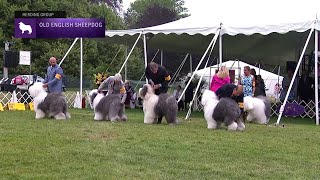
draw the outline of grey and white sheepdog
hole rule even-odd
[[[43,87],[42,88],[43,83],[39,82],[35,82],[29,89],[29,92],[34,101],[34,110],[36,114],[36,119],[46,118],[44,117],[59,119],[67,119],[71,118],[70,114],[68,112],[67,103],[65,97],[60,93],[47,93]]]
[[[219,127],[223,123],[227,126],[228,130],[244,130],[245,126],[242,120],[241,113],[239,106],[233,99],[229,98],[221,98],[220,101],[214,92],[209,90],[205,90],[202,97],[201,102],[201,103],[204,107],[204,116],[207,122],[208,128],[209,129],[215,129]]]
[[[144,122],[144,123],[149,124],[154,124],[158,122],[157,118],[160,118],[165,117],[166,120],[168,124],[178,124],[177,115],[178,110],[178,106],[176,100],[173,96],[166,93],[158,95],[155,94],[153,89],[150,84],[146,84],[141,88],[139,90],[139,95],[143,100]]]
[[[262,96],[255,97],[251,97],[247,96],[249,97],[244,97],[244,111],[247,111],[248,113],[247,120],[250,121],[256,122],[259,124],[266,124],[269,122],[271,113],[271,105],[269,101],[266,97]]]
[[[95,117],[94,115],[94,120],[100,121],[101,120],[110,120],[111,122],[120,121],[125,121],[128,119],[127,118],[124,113],[124,104],[121,103],[121,97],[117,94],[109,94],[105,96],[102,92],[100,94],[97,89],[93,89],[89,94],[90,100],[93,105],[94,111]]]

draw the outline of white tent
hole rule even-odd
[[[244,66],[248,66],[255,69],[258,75],[260,74],[264,80],[266,87],[267,91],[266,92],[267,96],[273,96],[274,94],[274,89],[275,85],[279,82],[281,85],[283,78],[283,77],[276,74],[259,68],[241,61],[240,60],[238,65],[238,61],[235,61],[231,60],[229,61],[224,62],[221,64],[227,67],[227,68],[231,70],[235,70],[235,77],[238,78],[239,74],[243,74]],[[208,84],[211,83],[212,76],[215,74],[216,70],[218,70],[219,65],[218,64],[216,65],[195,71],[194,73],[200,76],[204,74],[203,78],[207,81]]]
[[[166,51],[181,51],[191,53],[203,53],[206,47],[218,29],[221,29],[220,35],[224,35],[221,41],[221,57],[224,56],[228,59],[245,59],[252,62],[256,60],[274,64],[284,63],[289,60],[298,59],[298,55],[301,51],[309,31],[313,26],[316,30],[320,30],[320,22],[317,21],[317,13],[320,14],[320,1],[306,0],[302,2],[294,1],[279,1],[271,0],[267,2],[248,0],[227,2],[229,1],[220,2],[217,8],[214,2],[208,7],[204,4],[204,9],[207,13],[201,15],[194,15],[172,22],[161,25],[139,29],[125,30],[110,30],[106,31],[106,37],[111,40],[118,41],[122,43],[133,41],[141,33],[146,34],[148,47],[160,48]],[[314,48],[314,43],[310,43],[307,52],[310,53]],[[219,54],[216,48],[215,54]]]

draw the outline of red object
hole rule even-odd
[[[86,100],[84,96],[82,99],[82,108],[85,108],[85,100]]]
[[[18,76],[13,79],[13,84],[18,85],[23,85],[25,83],[24,79],[20,76]]]

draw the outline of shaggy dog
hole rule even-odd
[[[71,118],[70,114],[67,111],[67,103],[65,98],[62,94],[58,93],[47,93],[43,87],[42,88],[43,83],[39,82],[35,82],[29,89],[29,92],[31,96],[34,100],[34,110],[36,113],[36,119],[40,119],[46,117],[50,118],[53,117],[56,119],[66,119]]]
[[[262,96],[255,97],[247,96],[248,97],[244,97],[244,111],[246,111],[248,112],[247,119],[249,121],[254,121],[260,124],[266,124],[269,122],[271,111],[271,107],[270,103],[266,97]]]
[[[207,128],[210,129],[214,129],[219,128],[222,122],[227,126],[228,130],[243,130],[245,129],[245,125],[244,125],[240,116],[241,112],[239,106],[233,99],[229,98],[221,98],[220,101],[214,92],[209,90],[205,90],[202,97],[201,102],[201,103],[204,107],[204,116],[207,122]]]
[[[166,119],[167,123],[172,125],[178,123],[177,119],[178,105],[175,98],[171,95],[167,94],[168,93],[157,95],[155,94],[153,89],[150,84],[146,84],[141,88],[139,90],[139,95],[143,100],[144,122],[144,123],[149,124],[154,124],[158,122],[156,118],[161,118],[164,116]]]
[[[28,34],[31,34],[32,32],[32,27],[29,25],[24,24],[23,22],[19,22],[19,28],[22,32],[23,35],[25,31],[28,31]]]
[[[120,120],[125,121],[128,119],[127,118],[124,114],[124,104],[121,103],[121,99],[119,95],[115,94],[109,94],[106,96],[101,92],[100,94],[97,89],[93,89],[89,94],[90,100],[93,105],[95,116],[94,115],[94,120],[100,121],[101,120],[109,120],[112,122],[118,121]]]

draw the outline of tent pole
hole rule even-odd
[[[260,75],[260,69],[261,71],[260,62],[259,65],[259,73],[258,71],[259,74],[257,75]]]
[[[234,59],[233,61],[233,65],[232,63],[231,67],[228,68],[231,69],[232,69],[236,61]]]
[[[191,108],[195,99],[196,99],[198,90],[199,90],[204,74],[206,74],[206,72],[202,74],[199,80],[195,91],[193,97],[192,101],[189,103],[189,109],[185,118],[186,121],[190,116],[191,112]],[[207,72],[208,69],[206,69],[207,67],[209,60],[209,58],[208,58],[204,68],[204,70],[205,68]]]
[[[142,31],[136,40],[128,55],[125,60],[118,73],[122,73],[120,72],[122,71],[130,56],[134,49],[140,38],[142,34]]]
[[[275,69],[279,66],[277,65],[276,65],[271,72],[274,73]],[[268,75],[268,77],[263,79],[265,79],[265,81],[268,80],[271,75]]]
[[[212,75],[210,74],[212,74],[211,70],[211,66],[208,68],[210,68],[209,71],[209,87],[208,87],[210,91],[211,87]]]
[[[9,71],[8,73],[9,68],[5,67],[3,67],[3,78],[8,78],[9,77],[8,75]],[[4,48],[5,51],[9,51],[10,47],[10,43],[6,41],[4,42],[5,46],[5,50]]]
[[[146,40],[146,36],[144,33],[143,38],[144,52],[145,67],[146,69],[147,67],[147,63],[148,65],[147,58],[147,47]],[[146,79],[146,83],[148,83],[147,77]]]
[[[184,59],[181,64],[180,64],[178,68],[174,74],[169,82],[169,86],[170,84],[173,85],[176,80],[176,79],[178,76],[186,61],[189,55],[190,54],[186,54],[185,58]],[[172,82],[173,80],[173,84]]]
[[[276,124],[277,125],[279,124],[286,104],[290,93],[291,91],[296,77],[301,63],[305,52],[310,39],[312,34],[314,30],[314,26],[313,25],[312,29],[311,29],[305,44],[302,52],[301,53],[299,60],[294,73],[287,92],[285,98],[284,102],[283,103],[280,108],[279,113],[279,114]]]
[[[190,53],[190,71],[191,75],[193,70],[192,69],[192,55]]]
[[[32,71],[32,61],[31,63],[32,55],[30,51],[30,60],[29,71],[29,75],[31,75]]]
[[[318,34],[318,30],[315,30],[315,103],[316,119],[316,125],[319,125],[319,108],[318,104],[319,106],[318,92],[319,94],[318,89],[319,91],[318,84],[318,56],[319,48],[318,50],[319,46],[318,48],[319,43]]]
[[[222,35],[220,30],[219,37],[219,63],[221,68],[222,64],[222,57],[223,59],[222,54]]]
[[[241,72],[240,63],[239,59],[237,59],[238,63],[238,85],[242,83],[240,82],[239,82],[241,78]]]
[[[105,72],[108,73],[108,71],[114,61],[118,54],[121,50],[121,46],[122,48],[121,44],[117,52],[110,63],[109,64]],[[127,44],[125,47],[127,48]]]
[[[154,61],[159,51],[159,48],[153,57],[151,61],[152,63]]]
[[[163,50],[161,48],[161,55],[160,53],[161,57],[161,62],[160,63],[162,67],[163,65]]]
[[[64,60],[71,50],[79,38],[76,38],[70,47],[67,52],[62,59],[59,64],[59,67],[61,65]]]
[[[282,67],[279,65],[279,68],[278,68],[278,85],[280,89],[280,68]],[[276,94],[276,98],[279,97],[278,90]],[[277,99],[276,100],[277,100]]]
[[[136,89],[140,83],[142,79],[145,75],[145,70],[143,74],[144,75],[142,75],[134,89],[135,91]],[[153,62],[159,51],[159,48],[156,53],[150,62]]]
[[[127,61],[125,64],[125,80],[127,80]],[[125,52],[125,57],[129,56],[128,55],[128,48],[126,45]]]
[[[82,102],[82,97],[83,87],[83,38],[80,38],[80,102]],[[80,105],[80,109],[82,109],[82,103]]]
[[[209,74],[209,87],[208,87],[210,90],[211,86],[211,66],[214,61],[214,58],[211,64],[210,62],[209,69],[210,69]],[[211,49],[210,53],[208,57],[208,61],[210,59],[214,46],[212,46]]]
[[[215,35],[211,41],[202,57],[195,70],[196,71],[197,71],[203,61],[209,50],[211,46],[214,46],[218,37],[219,33],[220,33],[220,29],[218,29]],[[179,102],[182,98],[183,97],[185,92],[187,88],[190,84],[195,74],[196,73],[193,73],[187,84],[184,89],[182,93],[177,102]]]

